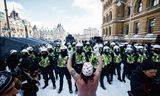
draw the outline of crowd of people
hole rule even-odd
[[[0,78],[0,94],[12,93],[16,95],[19,89],[22,96],[37,96],[39,80],[44,79],[44,86],[41,88],[44,89],[48,86],[48,80],[52,80],[53,90],[57,88],[59,95],[63,90],[63,82],[64,74],[67,80],[69,93],[73,93],[72,85],[75,85],[75,93],[81,96],[96,96],[96,92],[99,81],[102,89],[107,90],[104,81],[104,77],[106,77],[109,84],[113,84],[113,76],[116,75],[118,80],[125,83],[127,77],[131,82],[131,90],[128,92],[130,96],[158,96],[159,92],[160,80],[160,45],[156,44],[153,45],[149,44],[121,44],[113,42],[109,43],[110,42],[104,43],[97,43],[93,45],[88,42],[75,42],[71,43],[58,44],[54,46],[48,44],[39,48],[39,52],[35,51],[33,47],[30,46],[20,51],[21,54],[17,54],[17,49],[10,50],[10,55],[5,59],[3,63],[3,67],[1,67]],[[75,84],[73,84],[71,78],[75,79]],[[5,96],[16,96],[14,95],[2,95]],[[56,82],[59,82],[58,86],[56,86]],[[9,70],[6,71],[7,66]]]

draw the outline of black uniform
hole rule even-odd
[[[43,57],[45,56],[41,56],[41,59],[39,63],[40,69],[42,73],[45,85],[43,88],[43,89],[47,87],[48,85],[48,81],[50,77],[51,80],[53,85],[53,89],[57,88],[56,87],[55,82],[55,78],[53,73],[54,65],[55,67],[54,63],[55,64],[53,61],[52,57],[48,56]],[[49,78],[48,76],[49,74]]]
[[[60,79],[59,86],[60,84],[58,93],[62,93],[61,92],[63,88],[63,79],[64,75],[65,75],[68,82],[69,92],[72,93],[72,87],[71,76],[67,68],[67,64],[68,56],[65,56],[59,55],[59,58],[57,60],[57,64],[58,72]]]
[[[112,68],[113,60],[113,54],[109,53],[110,52],[105,52],[107,53],[102,54],[103,62],[104,62],[104,66],[102,70],[102,72],[100,78],[100,84],[103,89],[106,89],[104,85],[104,84],[103,80],[105,75],[107,77],[107,81],[110,85],[113,79],[113,68],[112,70],[113,66]]]
[[[8,66],[12,73],[13,71],[14,73],[14,70],[18,64],[19,62],[19,56],[16,54],[13,54],[9,55],[9,56],[6,61],[6,62]]]
[[[156,78],[150,78],[145,75],[143,71],[142,66],[138,66],[136,70],[132,72],[134,73],[131,75],[131,84],[130,82],[131,86],[131,93],[135,96],[159,96],[160,92],[160,88],[159,87],[160,85],[157,85],[155,79]]]

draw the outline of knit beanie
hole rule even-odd
[[[0,94],[1,94],[7,90],[10,86],[14,80],[14,79],[11,73],[10,73],[6,71],[0,71]]]
[[[142,65],[141,65],[143,70],[156,69],[157,69],[157,66],[156,65],[152,60],[148,59],[144,61]]]

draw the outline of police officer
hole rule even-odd
[[[53,45],[48,44],[47,46],[48,54],[53,60],[55,64],[53,65],[55,65],[54,68],[54,69],[56,80],[58,79],[58,74],[57,68],[56,64],[57,66],[57,61],[56,63],[58,56],[58,52],[56,55],[55,49],[51,46]]]
[[[146,52],[145,54],[144,47],[142,46],[137,46],[136,49],[137,50],[135,58],[136,60],[135,59],[136,65],[136,67],[144,63],[142,62],[147,59]]]
[[[84,48],[85,56],[86,54],[86,61],[89,62],[89,59],[92,53],[91,50],[92,52],[92,47],[91,47],[89,42],[87,42]],[[91,64],[92,64],[92,63],[91,62]]]
[[[39,59],[39,57],[35,55],[35,51],[34,51],[33,47],[30,46],[26,48],[28,51],[29,57],[32,59],[33,63],[31,69],[32,72],[37,71],[38,73],[39,69],[39,65],[38,67],[39,64],[37,63],[37,59]]]
[[[114,54],[114,61],[113,59],[114,64],[114,68],[117,70],[118,78],[119,81],[123,81],[121,79],[121,70],[122,56],[121,51],[119,46],[114,46],[113,50],[114,50],[113,56]],[[113,70],[114,70],[114,69],[113,68]]]
[[[77,43],[76,42],[72,42],[72,46],[73,52],[76,51],[76,45]]]
[[[83,66],[84,62],[86,62],[85,52],[84,54],[83,49],[83,44],[79,42],[76,44],[76,51],[74,55],[73,54],[74,67],[76,71],[76,72],[80,74]],[[76,84],[75,86],[76,88],[75,93],[79,92],[78,91]]]
[[[72,93],[73,93],[72,89],[71,76],[67,68],[67,62],[68,58],[67,51],[67,47],[63,45],[60,47],[60,53],[58,57],[57,62],[58,71],[60,79],[59,85],[60,85],[58,92],[58,93],[62,93],[61,92],[63,88],[63,79],[64,75],[65,75],[68,82],[69,92]]]
[[[23,49],[21,52],[22,56],[19,61],[19,63],[18,67],[20,68],[21,72],[21,81],[23,81],[29,78],[26,78],[26,76],[25,72],[30,73],[31,69],[31,67],[32,67],[34,63],[32,59],[31,58],[30,56],[29,58],[29,54],[27,49]]]
[[[98,61],[94,52],[91,52],[91,55],[89,57],[89,61],[92,65],[93,64],[94,71],[95,71],[98,65]]]
[[[34,60],[35,60],[36,57],[34,53],[33,47],[30,46],[25,49],[27,49],[29,53],[29,57],[31,57],[33,61]]]
[[[55,78],[53,73],[53,69],[55,65],[54,66],[55,62],[54,64],[52,57],[48,56],[48,53],[47,48],[43,47],[41,49],[41,56],[39,64],[41,72],[42,72],[43,77],[45,85],[44,85],[43,89],[45,89],[48,85],[48,81],[50,77],[51,80],[53,85],[53,89],[57,88],[56,87],[55,82]],[[48,76],[49,74],[49,78]]]
[[[55,47],[55,52],[58,54],[60,51],[60,43],[58,41]]]
[[[18,64],[19,63],[19,59],[20,59],[17,53],[17,50],[13,50],[15,49],[11,50],[10,49],[10,54],[6,61],[6,62],[8,66],[11,71],[11,72],[15,72],[15,70],[14,70]]]
[[[124,63],[123,61],[124,65],[123,68],[122,81],[125,82],[126,82],[125,79],[126,74],[129,80],[131,75],[131,74],[135,67],[135,55],[132,48],[131,47],[127,47],[129,48],[126,48],[126,52],[124,58]]]
[[[99,51],[102,56],[103,50],[103,44],[101,42],[99,45],[98,43],[99,49]]]
[[[107,81],[110,85],[113,79],[113,73],[111,67],[112,62],[113,64],[113,54],[112,54],[108,51],[111,49],[107,46],[104,46],[103,50],[102,59],[104,63],[104,64],[101,75],[100,80],[100,84],[103,89],[106,89],[103,82],[104,76],[108,77],[107,78]]]
[[[158,69],[157,67],[158,70],[158,73],[157,74],[160,80],[160,45],[155,45],[153,46],[153,50],[152,57],[151,58],[153,62],[157,65]]]
[[[151,58],[153,59],[151,60],[158,64],[160,64],[160,45],[154,45],[153,47],[153,51],[152,56]]]

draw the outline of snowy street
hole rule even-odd
[[[119,81],[118,80],[114,74],[114,77],[112,85],[109,85],[107,82],[106,78],[104,78],[104,85],[106,86],[106,90],[104,90],[100,87],[100,83],[97,91],[97,96],[128,96],[127,91],[130,90],[130,85],[129,87],[130,82],[127,78],[126,81],[126,83],[121,82]],[[42,78],[40,82],[41,84],[38,92],[38,96],[77,96],[74,92],[75,88],[74,84],[74,80],[72,78],[72,85],[73,93],[71,94],[69,93],[68,86],[65,76],[64,79],[64,83],[62,92],[60,94],[56,93],[58,92],[59,84],[59,80],[56,81],[56,85],[57,87],[54,91],[53,89],[51,81],[49,81],[49,86],[47,88],[43,89],[40,87],[44,86],[43,80]]]

